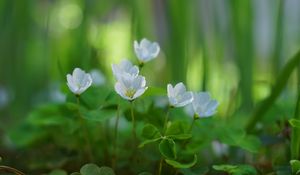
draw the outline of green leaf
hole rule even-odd
[[[256,153],[259,149],[261,145],[261,143],[259,139],[256,136],[252,135],[246,135],[245,131],[241,129],[228,128],[224,128],[224,129],[219,131],[219,137],[222,142],[232,146],[237,146],[242,148],[250,152]]]
[[[66,106],[59,104],[47,104],[42,106],[41,106],[35,110],[31,113],[30,114],[28,118],[28,122],[34,125],[39,126],[60,126],[67,125],[70,120],[69,118],[64,115],[71,114],[72,114],[72,112],[66,108]]]
[[[253,167],[249,165],[215,165],[214,164],[213,169],[220,171],[224,171],[230,174],[235,175],[256,175],[257,173],[256,169]]]
[[[294,119],[295,118],[291,119],[290,118],[289,123],[290,123],[292,127],[299,128],[300,130],[300,120]]]
[[[150,124],[146,124],[143,129],[142,132],[142,137],[144,137],[146,139],[155,139],[161,137],[161,135],[159,131],[154,125]]]
[[[167,129],[166,132],[166,136],[173,139],[183,140],[191,138],[192,136],[189,132],[188,134],[189,127],[188,123],[184,121],[176,121],[172,123],[171,124]]]
[[[99,110],[85,111],[83,111],[82,114],[83,118],[87,120],[99,122],[103,122],[103,121],[107,120],[116,116],[116,111],[112,110],[101,110],[97,109]]]
[[[257,153],[261,145],[260,139],[253,135],[249,135],[245,137],[241,140],[240,141],[237,145],[246,150],[253,153]]]
[[[198,156],[194,155],[194,158],[191,162],[187,163],[181,163],[177,161],[173,160],[166,159],[165,162],[166,160],[166,164],[167,163],[175,168],[186,169],[186,168],[190,168],[196,164],[197,162],[197,157]]]
[[[160,143],[159,146],[159,150],[162,155],[169,159],[176,159],[177,157],[176,147],[175,143],[172,139],[166,138],[167,139],[163,139]]]
[[[292,172],[293,174],[297,175],[299,173],[300,169],[300,161],[298,160],[292,160],[290,161]]]
[[[160,136],[159,138],[148,140],[146,140],[139,144],[139,148],[141,148],[145,146],[147,144],[153,143],[158,141],[162,138]]]
[[[113,170],[114,169],[109,168],[111,167],[102,166],[100,169],[100,175],[115,175],[115,174]]]
[[[67,172],[63,170],[57,169],[58,170],[54,170],[49,173],[49,175],[67,175]]]
[[[83,175],[102,175],[100,169],[97,165],[93,164],[86,164],[80,169],[80,173]]]
[[[213,169],[220,171],[224,171],[229,173],[233,171],[239,167],[235,165],[213,165]]]

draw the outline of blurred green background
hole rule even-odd
[[[155,86],[166,87],[167,83],[185,82],[190,90],[209,90],[213,97],[219,100],[221,105],[219,111],[221,116],[227,116],[237,111],[251,111],[257,103],[269,95],[278,74],[290,57],[296,53],[300,45],[300,1],[292,0],[198,0],[71,0],[0,0],[0,133],[5,143],[4,131],[16,125],[24,119],[30,110],[34,109],[36,105],[52,101],[60,101],[63,97],[62,89],[66,86],[66,74],[71,72],[77,66],[87,71],[97,69],[104,73],[108,83],[113,83],[111,64],[116,63],[123,58],[127,58],[137,63],[133,48],[133,40],[140,40],[145,37],[160,44],[161,50],[159,57],[146,65],[142,72],[146,78],[149,86]],[[283,92],[282,98],[288,99],[291,104],[295,104],[298,84],[295,72]]]

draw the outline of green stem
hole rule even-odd
[[[168,106],[167,112],[165,117],[163,129],[163,134],[164,136],[167,128],[167,126],[168,121],[170,110],[170,108],[172,107]],[[163,163],[163,158],[161,155],[160,163],[159,164],[159,168],[158,175],[162,175],[161,174]]]
[[[163,158],[160,159],[159,168],[158,175],[162,175],[161,174],[163,163]]]
[[[92,162],[94,160],[93,157],[91,145],[90,141],[89,136],[88,130],[85,124],[85,122],[82,115],[80,111],[80,96],[78,95],[76,95],[77,103],[78,107],[77,109],[78,115],[80,119],[81,128],[83,129],[84,134],[84,138],[86,142],[87,146],[87,152],[89,161]]]
[[[164,136],[167,128],[167,126],[169,117],[170,109],[172,107],[169,106],[167,110],[167,111],[164,122],[163,130],[163,134]]]
[[[196,119],[194,117],[193,120],[188,131],[188,133],[191,133],[193,128],[195,124]]]
[[[134,103],[135,102],[131,101],[131,112],[132,126],[132,136],[135,144],[136,140],[136,127],[135,123],[134,110]]]
[[[299,159],[300,143],[300,130],[298,128],[294,127],[292,128],[291,139],[291,143],[290,147],[291,151],[291,160],[294,159]],[[299,119],[300,117],[300,85],[299,87],[300,79],[300,64],[297,71],[298,84],[297,82],[298,88],[297,87],[298,93],[298,95],[296,105],[294,116],[294,119]]]
[[[259,106],[255,109],[253,114],[249,120],[246,126],[247,133],[248,132],[250,132],[258,121],[262,119],[268,110],[274,103],[277,98],[280,94],[286,85],[289,78],[293,71],[298,65],[300,62],[300,49],[288,62],[280,73],[276,82],[276,83],[273,88],[270,95],[262,102],[260,106]]]
[[[120,104],[118,104],[117,111],[117,117],[115,122],[114,131],[114,153],[112,163],[112,168],[115,169],[117,158],[117,143],[118,133],[118,129],[120,114]]]

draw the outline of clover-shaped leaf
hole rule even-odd
[[[167,163],[175,168],[183,169],[190,168],[196,164],[197,162],[197,157],[195,154],[194,157],[192,161],[187,163],[183,163],[173,160],[167,159],[165,160],[166,162]]]
[[[300,161],[298,160],[291,160],[290,162],[292,170],[292,173],[295,175],[296,175],[300,174]]]
[[[176,147],[175,143],[172,139],[166,138],[162,140],[159,145],[159,150],[162,155],[168,159],[176,159],[177,157]]]
[[[290,119],[289,122],[293,128],[294,127],[300,129],[300,120],[294,119]]]
[[[224,171],[230,174],[235,175],[256,175],[257,173],[256,169],[253,167],[249,165],[215,165],[214,164],[213,169],[220,171]]]

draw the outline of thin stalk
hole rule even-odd
[[[294,159],[299,159],[300,143],[300,131],[299,129],[294,127],[292,130],[291,137],[291,160]],[[299,87],[300,81],[300,66],[298,66],[297,74],[298,82],[297,81],[298,89],[297,87],[298,92],[298,96],[297,100],[296,105],[294,116],[294,119],[299,119],[300,117],[300,85]]]
[[[195,124],[195,121],[198,120],[194,117],[192,122],[188,131],[188,133],[191,133],[193,128]]]
[[[161,174],[163,163],[163,158],[161,157],[159,165],[158,175],[162,175]]]
[[[13,173],[17,175],[24,175],[26,174],[14,168],[7,166],[0,166],[0,172],[8,172]]]
[[[81,128],[83,129],[85,141],[86,141],[88,151],[87,149],[87,152],[89,161],[93,161],[94,160],[92,152],[91,145],[89,137],[89,134],[87,128],[85,124],[85,122],[80,111],[80,96],[78,95],[76,95],[77,103],[78,107],[77,109],[78,115],[80,119]]]
[[[192,130],[194,126],[197,119],[199,119],[196,115],[196,113],[193,118],[193,120],[188,131],[188,133],[192,133]],[[185,148],[186,146],[189,142],[189,140],[185,140],[182,147]]]
[[[291,135],[291,160],[294,159],[298,159],[299,157],[299,151],[300,147],[299,143],[300,141],[299,139],[300,135],[299,135],[300,133],[298,128],[293,127]],[[299,119],[299,115],[300,101],[300,92],[298,89],[298,96],[296,104],[296,108],[294,116],[294,119]]]
[[[167,125],[169,117],[170,109],[172,107],[169,106],[167,110],[167,111],[164,122],[163,131],[164,136],[167,128]]]
[[[167,126],[168,121],[170,110],[170,108],[172,107],[168,106],[167,112],[165,117],[163,129],[163,134],[164,136],[167,128]],[[160,161],[159,166],[158,175],[161,175],[161,173],[163,165],[163,159],[162,155]]]
[[[114,154],[112,162],[112,168],[115,169],[117,158],[117,145],[118,133],[118,129],[120,114],[120,104],[118,104],[117,111],[117,117],[115,122],[114,131]]]
[[[132,126],[132,136],[135,144],[136,140],[136,129],[135,118],[133,108],[134,110],[134,103],[132,100],[131,105],[131,112]]]

